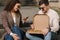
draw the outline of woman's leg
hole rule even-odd
[[[19,27],[15,26],[13,27],[12,28],[12,32],[17,34],[20,38],[20,40],[23,40],[24,39],[24,35],[23,32]]]
[[[24,38],[24,33],[19,27],[15,26],[12,27],[12,32],[17,34],[20,38],[20,40],[23,40]],[[13,40],[13,37],[8,34],[7,33],[4,37],[5,40]]]
[[[8,34],[7,33],[4,37],[4,40],[13,40],[13,37]]]
[[[51,40],[51,32],[49,32],[44,38],[44,40]]]
[[[31,40],[42,40],[44,39],[34,36],[33,36],[26,32],[26,37]]]

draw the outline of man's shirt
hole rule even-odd
[[[50,20],[50,27],[52,32],[55,32],[59,30],[59,17],[57,12],[51,9],[50,8],[46,14],[49,16]],[[41,9],[38,13],[39,14],[44,14]]]

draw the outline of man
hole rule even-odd
[[[50,8],[48,0],[41,0],[39,3],[39,7],[41,10],[37,13],[42,14],[47,14],[50,18],[50,23],[51,35],[53,36],[56,32],[57,31],[59,30],[59,17],[56,11],[55,11]],[[53,38],[55,37],[50,37]],[[52,40],[53,40],[53,39],[52,38]]]
[[[48,0],[40,0],[39,2],[39,6],[40,12],[39,10],[38,14],[47,14],[49,16],[50,20],[50,29],[49,27],[50,30],[46,36],[44,36],[44,40],[52,40],[51,39],[51,34],[53,33],[57,33],[55,32],[59,30],[59,17],[56,11],[55,11],[50,8]],[[30,33],[26,33],[27,38],[29,38],[31,40],[43,40],[43,39],[37,37],[29,34]]]

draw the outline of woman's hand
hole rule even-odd
[[[13,34],[12,36],[14,39],[15,40],[19,40],[20,39],[17,34]]]
[[[27,22],[29,17],[25,17],[24,19],[23,17],[23,22]]]

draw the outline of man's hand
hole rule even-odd
[[[34,28],[33,24],[32,23],[31,25],[30,25],[33,30]]]
[[[42,29],[43,35],[46,35],[49,31],[49,29],[44,29],[43,31]]]

